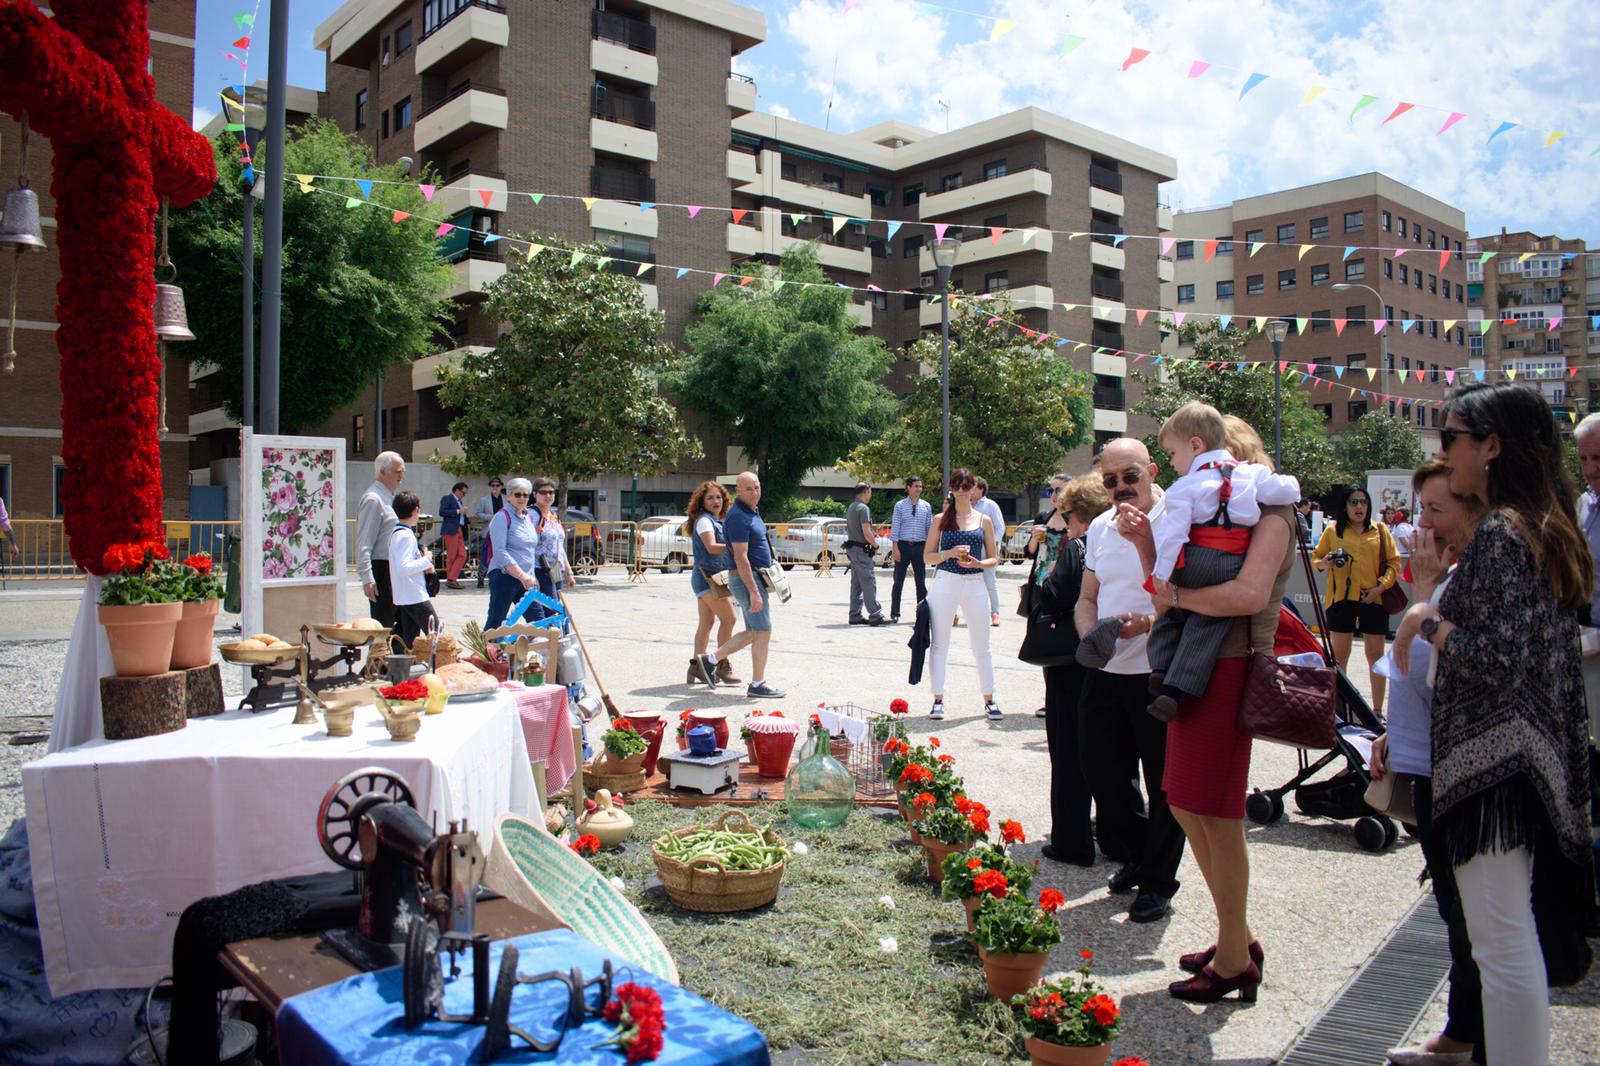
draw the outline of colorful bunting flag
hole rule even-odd
[[[535,243],[530,243],[526,255],[528,259],[531,259],[546,249],[546,245]]]
[[[1211,67],[1211,63],[1201,60],[1195,60],[1191,65],[1188,75],[1189,79],[1199,78]]]
[[[1085,37],[1074,35],[1069,35],[1065,40],[1058,54],[1061,57],[1065,57],[1082,45],[1086,41]]]
[[[1516,127],[1517,123],[1502,121],[1499,125],[1486,141],[1486,144],[1491,143],[1502,134]]]
[[[1135,311],[1137,324],[1142,326],[1148,313],[1147,309],[1138,309]]]
[[[652,202],[640,202],[639,209],[641,213],[647,212],[655,208],[656,204]],[[488,206],[487,198],[488,194],[486,190],[485,195],[485,206]]]
[[[1204,242],[1204,260],[1208,262],[1213,259],[1216,253],[1219,243],[1219,239],[1209,239]]]
[[[1378,97],[1373,95],[1363,95],[1360,99],[1358,103],[1354,106],[1349,114],[1347,121],[1352,121],[1358,113],[1377,101]]]
[[[1436,136],[1441,135],[1462,119],[1466,117],[1464,113],[1452,111],[1449,116],[1436,132]]]
[[[646,262],[641,262],[636,272],[636,277],[642,277],[645,273],[654,268],[654,264]]]
[[[444,222],[439,224],[436,230],[435,237],[443,237],[455,228],[451,223]]]
[[[1013,20],[1001,19],[996,19],[988,43],[993,44],[998,42],[1016,28],[1016,24]]]
[[[887,234],[886,239],[892,241],[894,237],[903,224],[901,221],[891,220],[887,222]]]
[[[358,179],[356,183],[360,189],[364,199],[370,199],[370,195],[373,187],[373,181],[366,179]]]
[[[411,217],[410,213],[398,210],[394,210],[392,214],[392,222],[397,223]]]
[[[1310,88],[1302,100],[1300,106],[1304,108],[1308,106],[1326,91],[1326,87],[1318,85]]]
[[[1547,148],[1551,146],[1559,140],[1567,136],[1566,131],[1553,131],[1548,137],[1542,146],[1543,148]]]
[[[1411,319],[1403,319],[1401,323],[1401,331],[1403,334],[1409,332],[1413,324],[1417,320]]]
[[[1001,237],[1006,231],[1005,227],[989,227],[991,243],[993,245],[998,244]]]
[[[1347,319],[1341,318],[1332,319],[1335,330],[1337,336],[1342,336],[1342,333],[1347,324]]]
[[[1307,254],[1317,246],[1314,245],[1306,244],[1302,244],[1297,257],[1297,261],[1302,260],[1305,256]]]
[[[688,268],[679,268],[676,273],[675,280],[680,280],[690,272]]]
[[[714,288],[718,286],[722,280],[726,278],[728,275],[724,273],[715,273],[713,279],[712,287]]]
[[[418,186],[426,201],[431,203],[436,189],[436,185],[423,183]]]
[[[539,205],[544,197],[545,194],[541,193],[530,193],[529,196],[535,206]]]
[[[1241,89],[1238,98],[1240,101],[1247,94],[1268,78],[1268,75],[1260,73],[1251,73]]]
[[[1149,50],[1135,47],[1131,49],[1129,55],[1124,61],[1121,68],[1125,72],[1134,65],[1142,61],[1151,54]]]
[[[360,206],[364,201],[355,197],[348,197],[345,204],[346,208],[354,208]]]
[[[1407,102],[1400,102],[1388,116],[1383,121],[1380,125],[1385,125],[1409,111],[1413,109],[1415,105]]]
[[[1306,331],[1309,318],[1303,317],[1296,319],[1297,329],[1297,334],[1304,334]]]
[[[1254,257],[1258,252],[1264,248],[1266,242],[1252,242],[1250,250],[1250,256]]]
[[[1373,325],[1374,335],[1381,334],[1383,331],[1387,323],[1386,319],[1378,318],[1373,320],[1372,325]]]
[[[582,197],[581,199],[584,204],[586,211],[591,211],[599,198],[595,197]]]
[[[1224,331],[1228,330],[1232,317],[1231,315],[1225,314],[1219,316],[1218,323],[1218,327],[1220,331]]]
[[[1356,246],[1346,246],[1342,258],[1342,259],[1347,260],[1354,253],[1360,250],[1360,248]]]
[[[949,224],[937,223],[933,226],[935,233],[935,239],[943,239],[949,227]]]
[[[733,209],[731,212],[731,219],[734,225],[741,224],[743,219],[748,213],[748,209]],[[836,234],[838,231],[837,226],[834,231]]]

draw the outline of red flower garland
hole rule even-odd
[[[661,998],[655,990],[631,982],[619,986],[615,991],[616,997],[606,1004],[602,1014],[606,1021],[620,1026],[619,1031],[609,1043],[624,1050],[628,1064],[656,1060],[664,1046],[665,1017]]]

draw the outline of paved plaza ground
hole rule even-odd
[[[1140,1054],[1154,1066],[1209,1063],[1264,1064],[1274,1062],[1362,966],[1426,890],[1417,881],[1423,863],[1416,843],[1403,836],[1392,850],[1374,856],[1357,847],[1349,824],[1302,816],[1290,801],[1288,817],[1272,827],[1250,826],[1251,921],[1268,957],[1266,976],[1257,1005],[1186,1006],[1165,994],[1179,954],[1212,943],[1215,922],[1198,870],[1186,854],[1172,916],[1147,926],[1125,922],[1127,898],[1107,895],[1103,881],[1116,867],[1104,862],[1092,871],[1043,862],[1038,888],[1059,888],[1070,900],[1052,969],[1070,969],[1081,947],[1094,949],[1096,971],[1122,1003],[1128,1020],[1117,1055]],[[851,703],[882,710],[897,696],[910,701],[912,736],[938,735],[974,794],[1000,817],[1021,820],[1031,842],[1018,849],[1023,859],[1037,856],[1037,838],[1048,831],[1048,764],[1043,721],[1032,714],[1044,697],[1041,673],[1013,658],[1023,630],[1013,610],[1025,569],[1007,565],[1001,575],[1002,626],[991,629],[1004,722],[985,721],[965,629],[956,629],[944,722],[928,722],[929,688],[907,686],[909,624],[875,629],[847,625],[848,580],[843,571],[820,575],[793,571],[794,599],[774,609],[775,633],[768,681],[788,691],[787,699],[760,704],[794,715],[824,703]],[[687,575],[652,574],[634,583],[620,570],[607,570],[572,593],[572,608],[608,691],[621,709],[724,708],[736,717],[751,706],[741,687],[711,690],[684,682],[695,616]],[[41,588],[0,593],[0,724],[46,732],[64,642],[79,605],[74,590]],[[1593,974],[1585,985],[1555,993],[1553,1062],[1569,1064],[1600,1062],[1600,982]],[[43,744],[6,745],[0,733],[0,824],[21,815],[20,764],[43,754]],[[1276,787],[1295,773],[1296,753],[1274,745],[1257,745],[1250,774],[1253,787]],[[436,604],[449,629],[484,616],[486,592],[446,590]],[[1365,662],[1355,662],[1348,671],[1359,690],[1368,689]],[[1423,1025],[1434,1032],[1443,1018],[1437,1003]],[[748,678],[749,658],[740,655],[734,672]],[[888,577],[880,574],[879,593],[887,604]],[[349,603],[358,608],[361,592],[351,585]]]

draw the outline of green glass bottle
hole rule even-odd
[[[825,728],[813,724],[805,756],[791,770],[785,782],[785,794],[791,819],[803,828],[828,828],[839,825],[847,818],[854,803],[855,785],[851,773],[829,753],[829,738]]]

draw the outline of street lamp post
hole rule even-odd
[[[1288,321],[1281,319],[1273,319],[1266,324],[1266,332],[1274,353],[1274,440],[1273,451],[1274,465],[1281,470],[1282,466],[1281,446],[1282,442],[1281,409],[1282,366],[1281,355],[1283,343],[1287,335]]]
[[[950,275],[962,242],[954,237],[941,237],[932,242],[931,251],[937,270],[941,301],[941,385],[942,419],[942,486],[945,493],[949,492],[951,466],[950,461],[949,320],[949,301],[948,288]]]
[[[1377,302],[1375,317],[1382,316],[1384,306],[1381,294],[1374,288],[1365,284],[1343,282],[1332,285],[1333,291],[1344,292],[1359,288],[1371,293]],[[1387,347],[1387,338],[1388,334],[1386,325],[1384,332],[1380,334],[1380,385],[1382,390],[1388,388],[1389,361]],[[1391,461],[1391,437],[1385,435],[1385,465],[1389,465]]]

